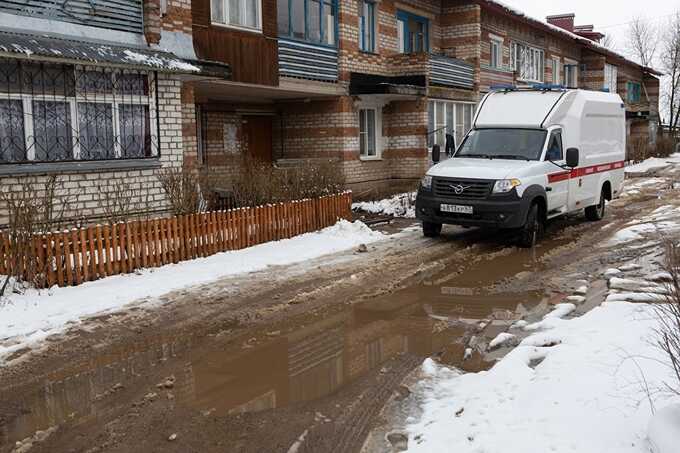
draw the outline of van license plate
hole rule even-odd
[[[451,213],[468,214],[473,214],[473,206],[457,205],[441,204],[439,209],[443,212]]]

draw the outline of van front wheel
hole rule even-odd
[[[599,221],[604,217],[605,213],[606,193],[603,187],[600,197],[600,201],[597,205],[589,206],[585,208],[585,215],[587,220],[592,221]]]
[[[434,223],[423,221],[422,223],[423,235],[426,237],[437,237],[440,235],[442,228],[442,224]]]
[[[543,231],[544,226],[540,216],[539,205],[535,202],[530,208],[527,217],[525,225],[521,228],[518,245],[523,248],[531,248],[535,246]]]

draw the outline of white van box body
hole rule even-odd
[[[481,101],[473,122],[473,127],[459,147],[454,157],[431,167],[426,178],[434,181],[431,190],[421,187],[417,209],[418,217],[425,221],[470,225],[493,226],[513,228],[520,226],[528,206],[539,197],[545,204],[545,217],[550,218],[599,204],[602,193],[609,199],[619,197],[623,183],[626,142],[625,109],[621,98],[615,94],[582,90],[512,90],[488,93]],[[470,136],[486,129],[533,130],[545,130],[546,138],[539,158],[531,160],[510,160],[502,158],[469,158],[462,156],[461,152]],[[490,191],[482,200],[477,192],[466,197],[465,186],[481,186],[479,181],[486,181],[490,185],[497,180],[516,180],[522,183],[513,189],[516,196],[504,199]],[[551,162],[546,159],[552,134],[561,135],[562,155],[560,160]],[[473,215],[445,215],[437,208],[447,204],[472,206]],[[579,151],[579,165],[575,168],[566,168],[566,151],[576,147]],[[461,194],[449,193],[441,187],[445,182],[464,189]],[[494,210],[498,210],[499,217],[494,221]],[[511,217],[512,221],[502,220]]]

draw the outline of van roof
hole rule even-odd
[[[495,127],[532,128],[542,128],[560,100],[575,102],[578,97],[583,101],[594,101],[598,103],[610,103],[620,105],[622,101],[618,95],[604,92],[574,89],[572,90],[508,90],[489,93],[481,103],[475,120],[474,127],[479,128]]]

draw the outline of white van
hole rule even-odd
[[[625,109],[621,98],[615,94],[582,90],[552,89],[512,89],[489,92],[481,101],[471,129],[458,147],[452,158],[431,167],[421,182],[416,202],[416,215],[422,222],[424,236],[438,236],[443,224],[518,229],[520,245],[526,247],[534,245],[548,219],[585,209],[586,219],[599,221],[605,214],[605,201],[619,197],[623,183],[626,142]],[[433,151],[433,160],[438,161],[438,149]]]

